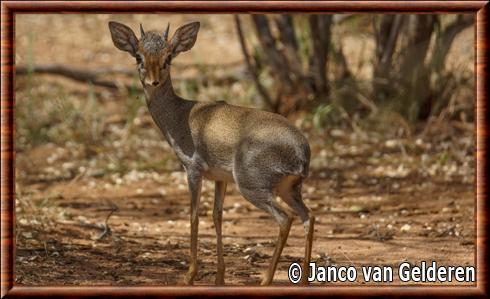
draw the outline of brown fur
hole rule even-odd
[[[170,75],[170,61],[181,52],[187,51],[195,44],[200,23],[190,23],[177,29],[170,41],[155,31],[146,32],[141,28],[141,37],[139,41],[130,28],[120,23],[110,22],[109,26],[114,43],[117,48],[128,52],[137,59],[140,79],[144,89],[150,114],[173,149],[186,171],[191,195],[191,260],[189,270],[184,280],[185,284],[192,284],[197,271],[197,252],[198,212],[202,178],[216,181],[215,207],[213,217],[217,233],[218,272],[216,278],[216,284],[224,284],[224,265],[221,235],[221,218],[223,202],[227,183],[236,183],[242,195],[254,205],[271,214],[279,225],[280,231],[270,266],[262,284],[270,284],[290,229],[292,218],[275,201],[273,197],[277,194],[299,215],[305,226],[307,241],[305,245],[305,269],[303,279],[305,283],[311,253],[314,218],[309,210],[304,204],[301,197],[302,180],[307,177],[310,158],[310,150],[308,142],[301,132],[280,115],[255,109],[231,105],[224,102],[202,103],[183,99],[174,93]]]

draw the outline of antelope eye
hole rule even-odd
[[[143,61],[143,57],[139,54],[136,55],[136,60],[137,64],[140,64],[141,65]]]
[[[170,56],[168,56],[166,60],[165,58],[165,62],[163,64],[160,68],[162,70],[166,69],[168,65],[169,67],[171,60],[172,57]]]
[[[169,65],[171,64],[171,56],[168,56],[165,61],[163,67],[164,68]]]

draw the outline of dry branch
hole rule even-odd
[[[402,15],[396,15],[395,17],[394,15],[393,25],[391,29],[390,30],[388,38],[386,42],[385,49],[381,58],[381,62],[384,66],[385,68],[389,68],[391,65],[391,60],[395,49],[399,34],[403,24],[403,20],[404,20]]]
[[[136,71],[131,69],[113,68],[102,68],[89,70],[54,64],[52,65],[39,65],[31,67],[19,66],[16,69],[16,75],[25,75],[30,73],[35,74],[46,74],[57,75],[68,78],[77,82],[88,83],[98,86],[111,89],[131,91],[134,92],[142,92],[142,88],[137,85],[123,83],[117,80],[105,80],[98,78],[110,75],[123,75],[127,77],[133,77],[136,73]],[[204,74],[199,76],[187,77],[177,77],[173,78],[173,81],[195,81],[205,85],[213,84],[216,85],[228,85],[243,79],[243,75],[241,71],[235,71],[218,77],[208,74]],[[206,67],[217,67],[208,65]]]
[[[283,53],[279,51],[272,33],[267,17],[264,15],[252,15],[252,20],[255,26],[257,37],[267,58],[269,64],[273,70],[275,74],[277,74],[283,84],[283,86],[291,89],[293,86],[293,82],[290,76],[289,64],[286,58]]]
[[[255,83],[257,90],[261,96],[265,105],[268,110],[275,111],[275,106],[270,97],[266,89],[260,81],[259,76],[258,70],[252,62],[249,54],[247,48],[246,42],[244,37],[240,19],[238,15],[234,16],[236,28],[239,39],[242,52],[248,69]]]
[[[102,80],[97,77],[103,74],[113,74],[118,73],[128,75],[129,71],[125,70],[107,69],[85,70],[59,65],[41,65],[30,67],[20,66],[16,68],[16,75],[24,75],[29,73],[46,74],[52,74],[61,76],[80,82],[87,83],[111,89],[118,89],[122,88],[128,91],[133,90],[141,90],[141,89],[129,84],[118,84],[113,81]]]
[[[279,40],[282,45],[280,52],[283,52],[288,62],[289,62],[291,71],[299,76],[303,76],[303,70],[301,60],[298,51],[299,49],[295,33],[294,28],[293,18],[289,15],[279,15],[275,20],[276,26],[279,32]]]
[[[437,40],[432,61],[432,65],[436,71],[440,71],[444,67],[448,53],[454,40],[459,33],[474,24],[474,15],[459,15],[456,20],[449,25],[445,29]]]
[[[112,232],[108,224],[109,219],[113,214],[114,212],[118,211],[118,207],[113,203],[112,202],[110,203],[111,207],[107,209],[100,209],[100,211],[109,211],[109,213],[105,220],[105,221],[102,227],[103,227],[103,232],[99,235],[97,239],[98,241],[102,240],[106,236],[111,234]]]
[[[310,58],[309,65],[310,72],[313,76],[314,81],[317,94],[324,102],[328,94],[327,70],[328,56],[328,51],[330,46],[332,17],[331,15],[309,15],[309,23],[311,34],[313,48],[313,52]]]
[[[251,16],[257,38],[264,57],[262,62],[267,66],[274,81],[274,85],[273,90],[275,90],[274,101],[277,112],[284,115],[290,115],[305,107],[308,102],[314,98],[314,84],[312,76],[304,72],[300,59],[294,34],[294,25],[291,17],[286,15],[275,17],[268,17],[264,15],[253,15]],[[276,38],[273,33],[270,19],[275,21],[276,28],[279,33]]]
[[[292,16],[290,15],[279,15],[275,20],[275,22],[279,30],[279,35],[280,39],[283,44],[288,46],[297,51],[299,47],[298,46],[296,37],[294,29],[294,25]],[[299,56],[297,59],[298,59],[299,62]]]
[[[393,57],[399,38],[402,28],[406,22],[406,16],[400,15],[384,15],[380,17],[379,29],[376,25],[376,19],[373,20],[376,46],[375,60],[373,71],[373,90],[375,95],[381,100],[385,100],[385,97],[389,97],[392,92],[393,94],[392,86],[388,86],[387,84],[390,80],[384,80],[390,77],[390,71],[393,66]]]

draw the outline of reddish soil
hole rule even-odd
[[[16,149],[16,228],[15,283],[24,285],[175,285],[182,280],[189,263],[189,201],[185,177],[174,156],[152,124],[145,107],[132,110],[128,108],[142,98],[129,98],[126,94],[87,86],[54,76],[16,77]],[[345,128],[326,128],[318,134],[311,126],[300,126],[313,146],[310,175],[303,188],[305,202],[317,216],[312,258],[319,265],[354,266],[359,269],[363,265],[388,265],[396,268],[403,262],[437,261],[439,265],[475,266],[475,172],[473,132],[456,127],[409,137],[364,128],[364,137]],[[125,22],[134,28],[142,21],[148,29],[164,28],[168,19],[172,28],[198,18],[202,23],[202,32],[194,50],[182,55],[174,66],[177,73],[179,64],[243,64],[231,15],[25,15],[16,17],[16,64],[21,65],[54,63],[89,68],[112,67],[135,68],[128,54],[115,50],[107,31],[107,21],[114,20]],[[249,204],[231,184],[225,197],[223,229],[226,270],[225,280],[228,285],[257,285],[268,265],[279,229],[270,216]],[[216,271],[215,233],[212,218],[214,185],[207,181],[202,192],[199,233],[199,268],[196,285],[213,284]],[[299,220],[295,219],[274,279],[274,284],[288,284],[287,271],[290,263],[302,261],[304,249],[304,229]],[[250,104],[248,91],[253,89],[251,80],[241,80],[232,86],[199,86],[198,100],[232,99]],[[344,46],[349,59],[371,59],[372,43],[365,36],[351,35],[346,41],[365,38],[367,47]],[[448,60],[472,67],[472,51],[459,50]],[[108,221],[112,234],[97,241],[111,206],[118,206]],[[473,32],[458,36],[465,41],[454,45],[472,45]],[[194,76],[201,72],[200,68],[187,67],[185,76]],[[193,89],[180,82],[177,86],[182,93]],[[387,127],[401,127],[400,123],[386,119]],[[358,72],[369,74],[368,63],[354,63],[365,66]],[[359,271],[358,280],[352,284],[362,284]],[[216,71],[230,70],[226,66]],[[395,274],[395,284],[401,283]]]
[[[123,177],[123,183],[114,185],[104,178],[92,180],[85,179],[49,182],[36,182],[22,187],[39,206],[41,223],[19,220],[18,226],[15,270],[17,283],[31,285],[108,285],[170,285],[178,283],[186,272],[189,256],[189,201],[183,172],[159,175],[151,172],[144,177]],[[430,180],[411,174],[401,179],[366,174],[366,166],[360,163],[346,169],[314,169],[304,187],[306,202],[317,215],[313,259],[320,265],[354,266],[358,268],[362,265],[388,265],[397,268],[404,260],[417,265],[422,261],[436,261],[441,265],[475,266],[474,186],[470,183],[460,183],[456,181]],[[225,199],[223,228],[227,284],[257,284],[271,257],[278,228],[270,216],[247,203],[231,185]],[[195,284],[213,284],[216,270],[215,234],[212,218],[213,185],[206,182],[201,202],[199,251],[200,269]],[[287,270],[290,263],[301,261],[304,248],[304,229],[297,218],[294,223],[274,280],[278,284],[287,283]],[[94,226],[103,224],[108,214],[109,202],[119,208],[108,220],[113,234],[99,241],[95,240],[103,230]],[[43,207],[42,198],[49,198],[49,206]],[[350,178],[352,173],[359,173],[357,179]]]

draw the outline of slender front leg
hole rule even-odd
[[[198,240],[199,210],[199,206],[201,190],[202,180],[200,173],[195,172],[187,170],[187,174],[188,182],[191,198],[190,220],[191,224],[191,234],[190,257],[190,264],[189,269],[184,279],[184,283],[188,285],[192,285],[195,277],[197,273],[197,246]]]
[[[226,182],[220,181],[216,181],[215,186],[215,198],[213,214],[213,219],[216,232],[217,242],[217,272],[215,282],[216,285],[224,285],[224,277],[225,267],[223,255],[222,232],[222,221],[223,203],[227,185]]]

